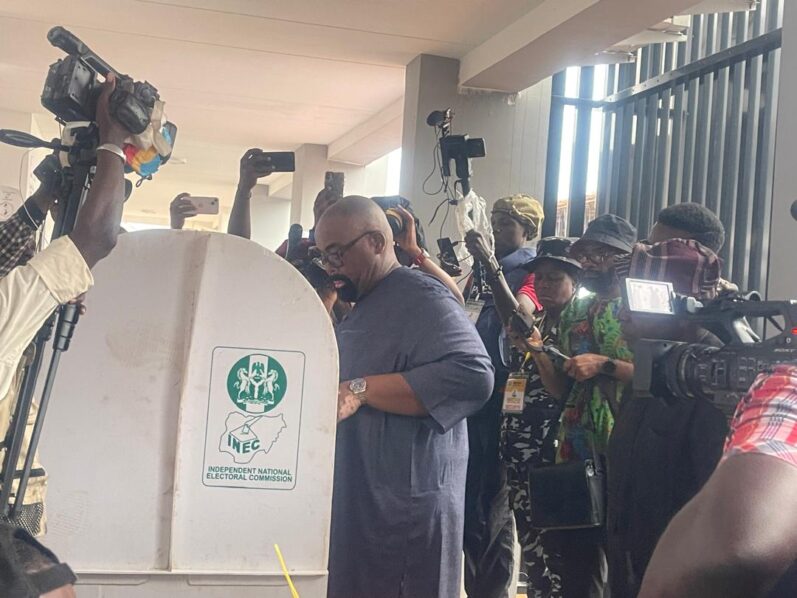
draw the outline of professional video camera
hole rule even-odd
[[[452,276],[459,276],[463,272],[459,260],[468,256],[461,246],[458,250],[455,246],[463,242],[466,231],[474,228],[489,238],[493,236],[485,217],[486,209],[484,200],[471,191],[470,179],[472,175],[471,158],[486,157],[484,138],[471,138],[467,135],[451,135],[451,127],[454,113],[451,108],[431,112],[427,118],[427,124],[435,128],[438,136],[439,165],[442,182],[442,190],[447,194],[445,201],[454,206],[460,237],[459,241],[453,242],[447,237],[437,240],[440,251],[438,255],[442,269]],[[477,293],[485,290],[481,266],[475,263],[473,270],[476,282],[475,288]],[[461,197],[456,196],[456,184],[450,187],[448,180],[451,176],[451,160],[455,162],[455,172],[461,188]]]
[[[132,134],[140,134],[148,128],[155,103],[159,98],[158,91],[147,82],[135,82],[129,76],[120,74],[71,33],[59,25],[49,31],[47,37],[51,44],[67,53],[67,57],[59,60],[50,67],[41,99],[43,106],[52,112],[60,122],[93,121],[101,86],[96,76],[105,76],[112,72],[117,74],[117,84],[109,102],[111,114]]]
[[[761,301],[756,293],[723,297],[704,304],[693,298],[674,295],[671,283],[626,278],[625,289],[626,304],[631,312],[669,316],[687,320],[710,330],[715,330],[731,340],[721,348],[706,345],[659,340],[642,340],[635,347],[634,395],[639,397],[668,396],[689,399],[702,399],[710,401],[728,416],[732,415],[739,401],[749,389],[758,374],[769,370],[778,363],[797,361],[797,301]],[[747,322],[752,318],[762,318],[779,331],[777,335],[762,341]]]
[[[166,121],[157,90],[147,82],[141,83],[117,72],[76,37],[61,27],[54,27],[48,34],[48,40],[69,55],[50,66],[41,99],[43,106],[52,112],[63,127],[62,139],[48,142],[21,131],[0,130],[0,141],[24,148],[48,148],[57,152],[46,158],[33,172],[56,197],[58,204],[52,238],[69,234],[73,229],[78,212],[89,190],[97,160],[99,132],[95,119],[96,105],[101,89],[97,76],[116,75],[117,84],[109,100],[110,114],[131,133],[131,143],[124,146],[126,169],[147,178],[170,157],[177,127]],[[79,318],[79,306],[70,304],[61,306],[47,321],[36,335],[33,361],[25,369],[9,429],[3,441],[2,479],[0,491],[0,517],[29,529],[35,529],[22,510],[28,482],[61,355],[68,349]],[[53,350],[30,439],[26,440],[25,434],[33,404],[33,399],[47,344],[54,337]],[[17,470],[25,443],[28,443],[23,469]],[[126,197],[133,185],[126,181]]]
[[[467,135],[454,135],[450,134],[454,111],[449,109],[433,111],[427,118],[427,125],[438,128],[440,135],[439,143],[441,158],[441,169],[444,177],[451,177],[450,163],[453,159],[455,166],[455,173],[462,186],[462,195],[467,195],[470,190],[469,180],[472,175],[471,158],[486,157],[484,138],[471,138]]]

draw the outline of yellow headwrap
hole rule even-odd
[[[537,234],[544,219],[544,213],[543,208],[539,201],[530,196],[522,194],[517,194],[510,197],[503,198],[496,201],[492,210],[494,212],[502,212],[506,213],[526,227],[532,237]]]

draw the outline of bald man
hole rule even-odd
[[[334,281],[343,300],[356,302],[352,313],[336,327],[340,358],[340,378],[330,557],[329,598],[411,597],[416,598],[459,598],[460,585],[465,483],[468,447],[465,417],[476,412],[488,400],[493,384],[493,367],[479,336],[460,305],[442,283],[428,275],[399,265],[394,254],[392,233],[383,211],[370,199],[354,196],[339,201],[324,214],[315,230],[320,259]]]

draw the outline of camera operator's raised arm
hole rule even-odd
[[[113,74],[109,74],[98,101],[96,117],[100,133],[100,145],[98,149],[96,172],[85,202],[80,212],[70,237],[90,268],[110,253],[117,241],[125,197],[124,186],[124,160],[121,147],[129,133],[121,124],[111,117],[109,110],[109,98],[115,87],[115,78]],[[118,155],[113,149],[119,149]]]
[[[110,74],[99,98],[96,117],[100,132],[100,150],[97,157],[96,175],[84,205],[80,211],[72,233],[57,239],[46,249],[32,258],[27,265],[15,268],[0,281],[0,397],[6,396],[22,352],[45,321],[59,305],[71,301],[86,291],[93,283],[90,268],[109,254],[115,245],[118,236],[124,198],[123,160],[116,151],[129,133],[109,115],[108,100],[114,88],[114,78]]]

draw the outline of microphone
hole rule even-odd
[[[442,125],[451,119],[453,115],[453,112],[450,108],[445,110],[436,110],[430,113],[426,121],[428,126],[438,127]]]
[[[291,225],[288,235],[288,242],[286,252],[286,260],[290,262],[296,259],[297,250],[301,242],[303,233],[303,227],[299,223]]]
[[[795,200],[792,204],[790,209],[791,215],[793,219],[797,220],[797,200]]]

